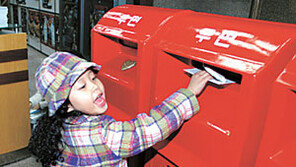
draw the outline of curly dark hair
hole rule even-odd
[[[60,147],[63,146],[62,141],[62,136],[61,131],[63,128],[63,123],[65,119],[71,116],[79,116],[83,114],[79,111],[77,111],[67,112],[68,108],[69,100],[66,100],[64,104],[58,109],[54,115],[50,117],[46,114],[40,118],[38,119],[37,124],[33,132],[29,142],[28,148],[31,153],[37,157],[37,162],[41,162],[42,166],[46,167],[52,165],[56,165],[56,161],[60,156],[63,150],[64,149]]]

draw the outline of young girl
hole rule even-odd
[[[209,74],[203,71],[193,75],[187,89],[183,88],[177,91],[166,99],[159,105],[150,110],[150,116],[142,113],[132,120],[123,122],[116,121],[112,118],[104,114],[108,107],[105,96],[105,90],[103,84],[96,76],[101,67],[94,63],[86,61],[76,56],[66,52],[56,52],[45,59],[36,72],[36,84],[37,88],[48,102],[48,115],[46,115],[39,120],[37,125],[30,140],[29,149],[38,159],[44,166],[127,166],[126,158],[138,154],[158,142],[167,138],[169,135],[180,127],[184,121],[189,119],[198,112],[199,106],[196,97],[202,90],[208,80],[212,78]]]

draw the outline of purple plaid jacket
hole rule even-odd
[[[64,129],[62,133],[64,149],[61,156],[57,162],[57,166],[127,166],[126,158],[138,154],[158,142],[168,137],[173,132],[178,129],[185,120],[187,120],[199,111],[199,106],[195,96],[192,92],[186,89],[180,89],[162,102],[160,105],[154,107],[150,112],[150,116],[142,113],[132,120],[123,122],[115,120],[109,116],[105,115],[92,116],[84,115],[74,118],[68,118],[64,124]]]

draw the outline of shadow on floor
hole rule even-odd
[[[32,155],[27,149],[28,148],[24,148],[22,149],[4,154],[0,155],[0,166],[7,167],[39,167],[43,166],[41,164],[36,162],[36,160]]]

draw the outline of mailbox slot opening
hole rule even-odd
[[[102,34],[99,34],[113,41],[122,45],[123,46],[128,47],[133,49],[137,49],[138,48],[138,44],[134,42],[118,38]]]
[[[238,84],[241,84],[242,79],[242,75],[238,73],[237,73],[227,70],[211,65],[198,61],[194,60],[184,57],[170,53],[166,52],[166,53],[180,61],[190,66],[197,68],[201,70],[204,70],[204,66],[209,67],[222,75],[226,78],[233,81]]]
[[[110,81],[109,85],[115,85],[124,89],[134,90],[136,83],[136,78],[138,71],[138,64],[137,66],[138,59],[137,55],[138,49],[137,51],[138,44],[133,41],[123,39],[109,35],[99,33],[96,37],[100,42],[95,49],[96,50],[94,54],[96,57],[95,61],[97,61],[101,64],[104,64],[104,69],[101,70],[100,76]],[[128,68],[128,70],[122,70],[123,65],[129,61],[134,63],[137,65],[133,65],[132,68]]]
[[[209,67],[225,77],[226,78],[233,81],[238,84],[241,84],[242,76],[241,74],[236,73],[220,68],[207,64],[203,63],[198,61],[192,60],[192,66],[196,68],[204,70],[204,66]]]

